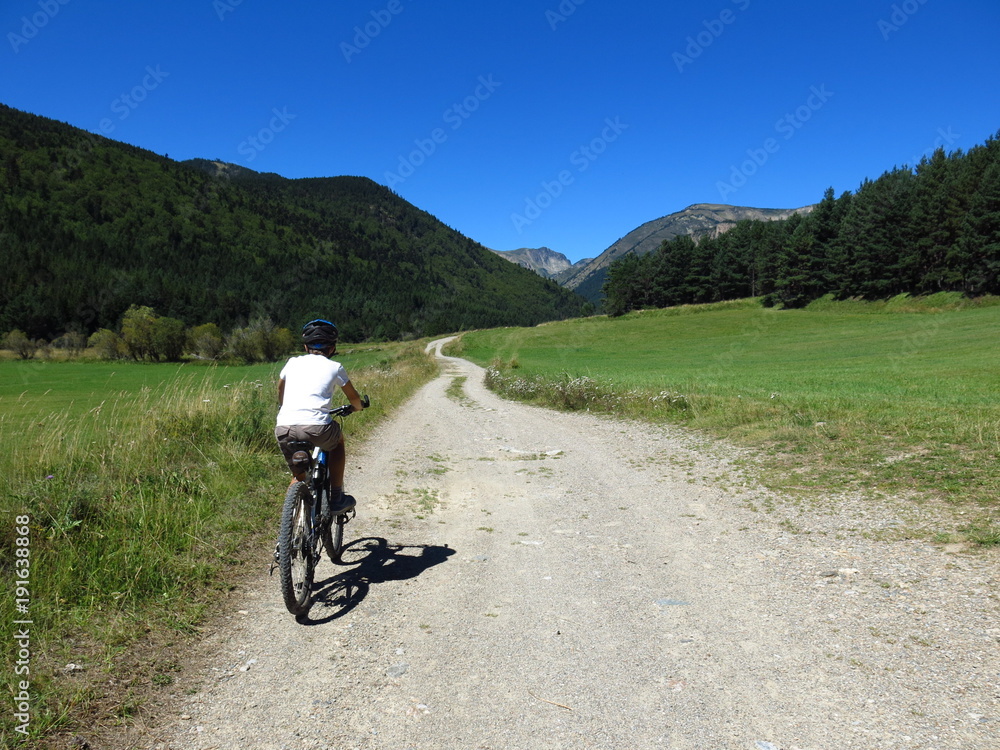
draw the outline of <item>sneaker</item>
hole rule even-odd
[[[339,502],[331,502],[331,515],[338,515],[356,507],[356,499],[352,496],[342,492]]]

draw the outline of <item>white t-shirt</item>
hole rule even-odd
[[[283,403],[277,415],[277,425],[282,426],[314,424],[328,424],[331,420],[329,414],[331,400],[336,386],[342,386],[350,381],[342,364],[318,354],[305,354],[290,359],[280,373],[280,378],[285,381]]]

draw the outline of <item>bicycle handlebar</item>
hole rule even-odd
[[[331,416],[340,417],[344,417],[354,412],[354,407],[350,403],[330,410]],[[362,398],[362,407],[367,409],[370,405],[370,398],[365,394]]]

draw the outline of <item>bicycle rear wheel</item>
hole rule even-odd
[[[325,526],[323,530],[323,540],[329,559],[334,563],[340,562],[343,549],[344,527],[349,518],[344,514],[340,514],[332,519],[331,523]]]
[[[296,616],[307,610],[313,580],[315,560],[309,541],[310,516],[312,511],[312,496],[305,482],[296,482],[288,488],[283,507],[278,540],[279,552],[278,556],[281,590],[285,605],[289,612]]]

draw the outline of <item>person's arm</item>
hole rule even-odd
[[[355,412],[360,411],[364,409],[360,396],[351,382],[352,381],[347,381],[342,387],[343,392],[350,402]]]
[[[281,377],[278,384],[278,403],[280,408],[283,404],[283,400],[285,388],[285,380]]]

